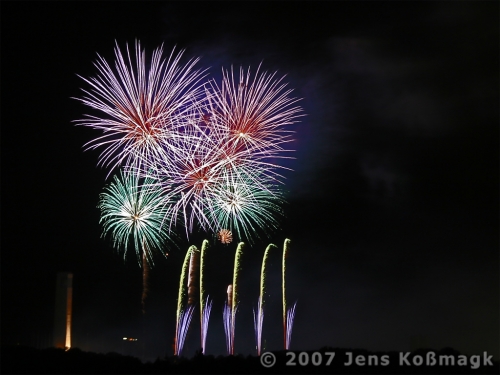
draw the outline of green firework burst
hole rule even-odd
[[[100,197],[99,207],[101,211],[100,222],[103,226],[103,236],[111,234],[114,247],[118,249],[123,249],[125,258],[129,244],[132,241],[140,266],[144,253],[147,262],[153,265],[152,250],[161,248],[167,240],[173,240],[162,225],[165,217],[166,207],[162,192],[150,177],[140,178],[134,173],[120,171],[106,187]]]

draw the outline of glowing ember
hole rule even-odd
[[[228,244],[232,242],[232,232],[226,229],[222,229],[218,234],[218,237],[222,244]]]

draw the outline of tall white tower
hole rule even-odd
[[[71,346],[71,334],[72,312],[72,288],[73,274],[68,272],[59,272],[57,275],[55,307],[53,334],[55,348],[62,348],[68,350]]]

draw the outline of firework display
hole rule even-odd
[[[104,236],[111,235],[114,247],[123,251],[123,257],[132,243],[143,272],[142,310],[145,314],[145,301],[148,290],[148,276],[155,250],[168,254],[164,247],[173,242],[179,230],[183,231],[188,239],[195,229],[210,233],[225,246],[237,240],[232,284],[228,286],[223,318],[228,354],[234,355],[235,323],[239,303],[238,284],[241,258],[246,241],[252,243],[278,229],[280,221],[284,216],[283,170],[288,169],[279,162],[292,157],[288,144],[292,141],[293,131],[288,128],[303,116],[301,107],[297,106],[298,99],[290,96],[292,92],[275,73],[262,72],[260,64],[255,72],[240,67],[239,74],[223,69],[220,84],[214,80],[202,81],[207,77],[206,70],[197,68],[198,57],[182,63],[184,51],[172,52],[165,58],[162,46],[156,49],[149,61],[138,40],[132,53],[127,45],[123,52],[116,43],[114,66],[100,56],[95,64],[99,75],[89,79],[81,77],[91,88],[82,90],[85,96],[77,99],[98,114],[86,114],[76,124],[100,130],[101,134],[83,146],[87,149],[101,149],[97,164],[116,174],[100,196],[101,222]],[[195,308],[196,280],[199,266],[199,292],[202,354],[206,352],[206,340],[212,303],[204,288],[205,255],[209,242],[204,239],[200,251],[193,245],[186,252],[181,271],[177,304],[174,354],[180,357]],[[259,300],[254,315],[257,354],[261,354],[262,333],[264,314],[266,265],[270,249],[275,245],[269,244],[264,253],[261,271]],[[282,266],[282,295],[285,350],[289,348],[296,304],[288,310],[285,295],[285,260],[291,240],[285,239]]]
[[[285,168],[278,163],[280,159],[289,158],[290,151],[284,146],[292,140],[292,132],[287,127],[295,123],[304,114],[281,77],[261,71],[260,64],[254,75],[240,67],[239,77],[224,69],[221,84],[212,80],[204,82],[205,70],[197,69],[198,58],[189,60],[184,66],[181,62],[184,51],[172,51],[168,59],[163,56],[163,47],[156,48],[150,61],[136,40],[134,59],[127,44],[125,53],[116,44],[114,68],[100,55],[95,64],[98,71],[97,77],[88,79],[81,77],[91,88],[83,90],[85,96],[76,99],[102,115],[87,115],[76,124],[100,130],[104,133],[84,145],[88,149],[102,149],[98,164],[110,168],[110,174],[118,165],[130,173],[155,179],[164,200],[162,225],[172,232],[180,224],[188,237],[195,227],[220,235],[221,242],[229,243],[236,234],[239,241],[246,240],[250,241],[277,229],[284,199],[280,188],[284,181],[278,170]]]

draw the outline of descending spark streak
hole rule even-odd
[[[196,246],[190,246],[186,253],[183,264],[180,277],[179,289],[178,296],[177,313],[176,318],[176,331],[175,338],[174,355],[179,355],[179,349],[183,347],[181,347],[179,341],[181,326],[181,321],[183,314],[183,300],[186,293],[185,289],[186,279],[186,273],[188,269],[189,262],[191,258],[191,253],[197,251]],[[192,307],[193,306],[189,306],[188,309]]]
[[[293,306],[287,310],[287,314],[286,337],[285,350],[289,350],[290,348],[291,339],[293,324],[294,319],[295,315],[296,301]]]
[[[205,346],[209,320],[212,303],[213,302],[209,302],[209,298],[208,295],[205,299],[204,279],[205,261],[205,253],[207,250],[209,244],[208,240],[204,240],[202,244],[200,255],[200,277],[199,275],[200,283],[200,313],[201,335],[201,342],[202,352],[204,355],[206,347]]]
[[[205,354],[206,346],[206,340],[208,328],[208,324],[210,316],[212,306],[212,302],[209,298],[209,296],[208,295],[204,302],[204,306],[203,311],[201,315],[201,337],[202,353]]]
[[[189,329],[190,324],[194,310],[194,306],[191,305],[186,308],[186,310],[181,310],[179,318],[179,328],[176,335],[176,356],[181,356],[186,336]]]
[[[289,249],[290,239],[285,239],[284,244],[283,250],[282,265],[282,293],[283,315],[283,319],[284,341],[284,345],[286,350],[287,348],[287,334],[288,330],[287,330],[286,301],[286,293],[285,295],[286,290],[285,277],[286,265],[285,260],[287,256]]]
[[[143,274],[143,288],[141,302],[142,309],[142,313],[145,314],[146,310],[145,309],[145,303],[148,291],[149,268],[149,267],[147,263],[146,252],[144,248],[145,245],[143,240],[143,256],[142,260]]]
[[[269,252],[272,247],[277,247],[273,244],[269,244],[264,253],[261,270],[260,287],[260,293],[258,303],[257,313],[254,312],[254,325],[256,337],[257,350],[257,354],[260,355],[261,351],[262,329],[263,325],[264,311],[263,312],[265,301],[264,299],[265,295],[265,288],[266,266]]]
[[[257,355],[261,356],[260,355],[261,351],[262,331],[263,322],[264,316],[264,312],[261,305],[261,301],[259,297],[257,306],[257,310],[253,310],[254,323],[255,337],[256,341]]]
[[[226,346],[228,355],[232,355],[232,346],[233,348],[232,339],[233,339],[232,332],[232,319],[231,308],[230,304],[226,301],[224,305],[223,314],[223,318],[224,328],[226,339]]]

